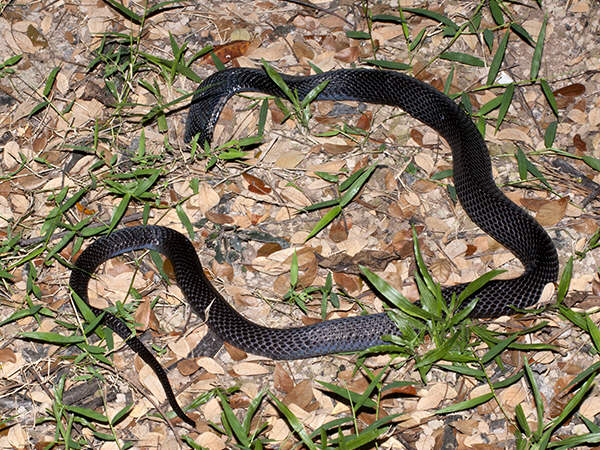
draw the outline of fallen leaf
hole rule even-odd
[[[16,355],[12,349],[8,348],[2,348],[4,349],[0,349],[0,362],[9,362],[16,363],[17,360]]]
[[[263,195],[267,195],[271,192],[271,188],[269,187],[259,178],[247,173],[243,173],[242,176],[248,184],[248,188],[251,192]]]
[[[275,388],[280,391],[284,393],[289,393],[294,387],[294,383],[291,377],[280,363],[276,363],[273,375],[273,380]]]
[[[251,42],[239,40],[237,41],[233,41],[225,44],[214,46],[212,53],[214,53],[219,59],[219,60],[225,64],[238,57],[244,55],[250,46]],[[203,64],[210,64],[214,65],[214,61],[210,53],[202,58],[200,62]]]
[[[547,227],[555,225],[564,217],[567,206],[569,201],[569,197],[564,197],[558,200],[548,200],[538,211],[536,215],[536,220],[543,226]]]
[[[305,410],[307,410],[308,405],[314,400],[314,396],[312,390],[312,384],[311,380],[303,380],[295,386],[292,389],[284,398],[282,402],[288,406],[293,403]]]
[[[250,362],[243,362],[241,363],[235,364],[232,368],[235,373],[240,376],[246,376],[263,375],[269,373],[268,369],[261,364]]]

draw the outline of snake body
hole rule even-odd
[[[515,254],[524,266],[524,272],[516,278],[505,280],[492,280],[474,294],[479,300],[471,315],[475,317],[494,317],[513,312],[512,307],[523,308],[530,306],[538,300],[545,285],[556,280],[559,268],[557,253],[550,236],[529,214],[508,199],[497,187],[492,177],[490,158],[483,138],[473,123],[451,99],[429,85],[401,73],[381,70],[351,69],[333,71],[305,77],[280,75],[287,84],[301,99],[322,82],[329,81],[316,100],[351,100],[396,106],[435,130],[447,141],[452,150],[454,182],[458,198],[469,217],[483,230]],[[73,290],[86,302],[89,278],[101,263],[124,252],[139,249],[153,249],[165,255],[172,263],[178,284],[192,308],[223,340],[248,352],[276,359],[298,359],[338,352],[357,351],[382,343],[381,336],[399,332],[386,313],[374,314],[327,321],[308,326],[281,329],[263,327],[244,318],[219,294],[205,276],[193,245],[185,236],[171,229],[159,226],[137,226],[120,229],[94,242],[77,259],[70,281]],[[213,130],[223,107],[230,97],[239,92],[250,91],[283,97],[283,93],[264,71],[256,69],[234,68],[215,73],[202,82],[192,101],[186,127],[185,141],[198,134],[200,143],[211,141]],[[95,314],[104,313],[103,322],[122,337],[133,350],[155,371],[165,390],[171,406],[184,421],[194,424],[178,405],[163,368],[146,348],[130,331],[125,324],[110,313],[91,307]],[[466,283],[442,289],[446,299],[463,290]]]

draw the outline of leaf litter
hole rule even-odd
[[[409,299],[417,300],[409,220],[416,224],[422,253],[436,278],[444,284],[470,281],[493,267],[521,271],[516,259],[481,232],[453,200],[451,178],[435,178],[452,167],[448,147],[435,133],[392,108],[346,102],[315,102],[310,134],[289,119],[269,100],[262,145],[237,157],[225,150],[193,161],[182,141],[185,109],[164,115],[168,129],[161,128],[161,117],[144,125],[140,137],[140,118],[197,88],[188,75],[171,78],[172,66],[157,64],[158,58],[172,61],[177,46],[187,42],[186,59],[199,52],[191,68],[203,79],[220,65],[259,67],[263,58],[285,73],[309,74],[314,66],[326,71],[372,59],[376,65],[411,64],[413,74],[451,95],[469,91],[462,99],[479,112],[504,92],[505,83],[515,83],[514,94],[501,120],[501,108],[489,110],[483,124],[493,160],[494,179],[510,197],[537,217],[553,236],[563,267],[570,255],[576,255],[566,306],[588,313],[595,324],[600,293],[597,200],[600,177],[600,112],[597,43],[591,38],[600,26],[591,1],[513,4],[494,2],[481,10],[479,29],[494,30],[511,16],[511,31],[494,90],[485,87],[488,68],[505,32],[492,33],[491,52],[484,33],[455,32],[478,7],[478,2],[448,2],[436,9],[416,0],[400,1],[406,23],[392,23],[383,16],[399,17],[397,5],[369,4],[372,22],[366,21],[362,3],[345,2],[332,13],[333,2],[206,2],[147,16],[139,43],[118,38],[140,30],[110,2],[83,1],[76,5],[0,3],[0,30],[6,44],[0,51],[1,149],[0,210],[3,275],[2,319],[41,303],[49,314],[32,313],[2,324],[5,345],[1,352],[5,431],[0,438],[3,447],[43,446],[55,440],[56,419],[33,425],[32,416],[57,418],[48,412],[58,401],[59,377],[67,375],[67,390],[92,378],[104,379],[103,390],[72,402],[109,416],[134,402],[134,410],[117,424],[102,448],[112,448],[116,439],[168,449],[179,445],[167,424],[152,417],[154,405],[145,398],[165,399],[151,371],[127,349],[112,354],[114,369],[89,363],[73,365],[73,349],[17,338],[20,332],[65,332],[61,322],[76,323],[67,286],[69,270],[57,258],[71,259],[83,243],[72,238],[48,261],[43,258],[59,241],[38,241],[38,248],[7,244],[65,231],[84,220],[106,226],[124,204],[119,226],[140,221],[145,205],[152,205],[150,220],[187,232],[182,216],[194,224],[197,249],[214,282],[247,318],[268,326],[290,326],[320,320],[323,291],[301,298],[310,314],[280,300],[289,289],[292,252],[298,253],[298,290],[326,285],[330,269],[339,305],[325,304],[326,319],[356,315],[361,308],[382,312],[384,302],[370,291],[356,267],[368,265]],[[267,424],[264,435],[286,448],[304,437],[293,425],[295,416],[309,433],[336,419],[353,416],[352,402],[318,383],[324,381],[361,395],[388,363],[389,357],[371,357],[356,371],[356,356],[342,355],[287,362],[270,362],[228,346],[216,356],[169,369],[169,378],[184,405],[205,393],[210,398],[196,409],[197,429],[177,432],[208,448],[228,448],[236,439],[209,422],[223,425],[223,406],[213,389],[239,388],[227,398],[241,419],[262,388],[268,388],[291,411],[292,419],[263,399],[251,429]],[[519,406],[532,429],[536,427],[536,404],[526,379],[497,390],[497,398],[461,412],[436,415],[437,410],[491,393],[489,383],[433,366],[424,385],[412,358],[388,375],[385,384],[399,380],[416,383],[384,391],[379,404],[358,410],[356,430],[365,430],[379,419],[399,414],[378,440],[382,448],[500,448],[515,446],[513,430]],[[485,374],[495,382],[520,372],[525,354],[533,368],[548,420],[559,417],[577,391],[570,382],[598,361],[589,333],[553,311],[538,315],[497,319],[490,330],[515,332],[548,320],[549,326],[518,339],[519,344],[555,344],[559,351],[507,349],[499,354],[496,366],[485,366]],[[143,300],[131,313],[168,366],[199,341],[205,327],[190,313],[177,286],[161,286],[159,270],[145,258],[140,260],[134,288]],[[228,102],[216,128],[214,146],[257,133],[262,96],[253,94]],[[376,161],[377,169],[334,223],[305,243],[306,238],[328,209],[300,215],[297,210],[325,200],[340,199],[340,182]],[[133,267],[120,261],[108,262],[90,291],[104,306],[127,298]],[[118,177],[139,169],[161,171],[161,181],[125,205],[119,192],[130,183],[142,183],[150,172],[123,180]],[[236,230],[256,230],[285,239],[287,248],[240,237]],[[572,416],[554,439],[588,433],[584,420]],[[51,211],[84,187],[83,199],[54,221]],[[578,409],[582,417],[595,420],[596,387]],[[70,439],[95,440],[80,421]],[[543,57],[532,63],[541,30],[544,34]],[[126,78],[136,67],[134,57],[146,73]],[[95,432],[111,433],[106,426],[95,422]],[[433,349],[433,343],[425,339],[421,354]],[[127,380],[146,386],[141,395]],[[527,81],[533,73],[549,85]],[[557,120],[555,135],[550,141],[548,131]],[[217,59],[201,49],[212,46]],[[100,63],[87,70],[96,54]],[[102,396],[113,399],[103,407]],[[11,66],[14,55],[24,56]]]

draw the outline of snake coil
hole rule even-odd
[[[470,218],[483,230],[515,254],[524,266],[524,272],[518,277],[506,280],[492,280],[474,294],[479,300],[471,317],[495,317],[513,312],[511,307],[524,308],[532,305],[538,300],[545,285],[556,280],[559,268],[557,253],[550,236],[529,214],[508,199],[497,187],[492,177],[490,158],[483,138],[473,123],[450,98],[425,83],[400,73],[380,70],[351,69],[326,72],[311,77],[280,75],[291,89],[296,91],[301,99],[324,80],[329,82],[316,100],[351,100],[396,106],[435,130],[447,141],[452,150],[454,183],[459,201]],[[381,336],[399,332],[392,321],[383,313],[327,321],[308,326],[281,329],[264,327],[247,320],[231,307],[206,278],[194,248],[187,238],[174,230],[159,226],[137,226],[120,229],[95,241],[80,255],[71,274],[70,285],[83,300],[88,302],[88,285],[91,275],[101,263],[124,252],[140,249],[153,249],[165,255],[172,263],[178,284],[193,310],[224,340],[248,352],[276,359],[299,359],[332,353],[361,350],[382,343]],[[284,98],[284,94],[263,70],[235,68],[215,73],[202,82],[192,102],[186,125],[185,141],[189,141],[198,133],[200,142],[211,141],[213,130],[223,107],[230,97],[239,92],[254,91]],[[103,322],[125,340],[130,347],[154,370],[162,384],[170,404],[179,417],[190,424],[195,424],[179,407],[164,370],[155,358],[123,322],[108,312],[90,307],[96,315],[104,313]],[[462,284],[442,289],[446,299],[466,286]]]

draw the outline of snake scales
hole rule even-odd
[[[457,195],[468,216],[483,230],[515,254],[524,266],[524,272],[517,278],[505,280],[492,280],[476,293],[479,300],[471,315],[477,317],[493,317],[513,312],[511,306],[522,308],[532,305],[538,300],[545,285],[556,280],[558,272],[558,260],[555,248],[548,234],[531,216],[512,202],[497,188],[492,177],[490,158],[483,138],[472,122],[451,99],[425,83],[400,73],[378,70],[353,69],[333,71],[306,77],[281,75],[285,82],[302,98],[322,81],[330,81],[316,100],[353,100],[399,107],[415,118],[437,131],[449,144],[452,150],[454,181]],[[248,321],[229,305],[206,278],[193,246],[187,238],[172,229],[158,226],[139,226],[120,229],[94,242],[77,259],[70,281],[73,290],[86,302],[89,278],[100,264],[117,255],[136,249],[154,249],[168,257],[173,265],[177,282],[194,311],[224,340],[248,352],[278,359],[297,359],[337,352],[361,350],[380,343],[382,335],[394,333],[397,329],[385,313],[327,321],[308,326],[283,329],[267,328]],[[214,126],[224,105],[232,95],[244,91],[254,91],[276,96],[285,96],[266,73],[259,69],[235,68],[213,74],[202,83],[193,99],[187,121],[185,141],[199,133],[199,142],[211,141]],[[179,417],[190,424],[194,423],[181,409],[177,403],[163,368],[147,349],[130,331],[126,325],[110,313],[91,307],[95,314],[105,313],[103,322],[118,334],[155,371],[165,390],[170,404]],[[463,289],[465,284],[443,289],[446,298]]]

